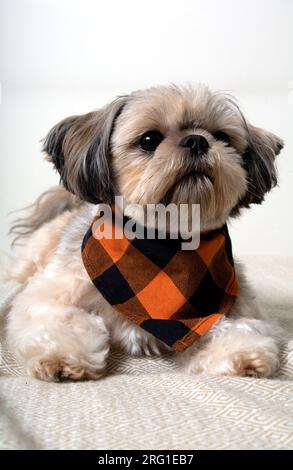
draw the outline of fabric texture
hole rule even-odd
[[[176,369],[172,353],[157,357],[131,357],[118,350],[112,351],[107,368],[107,374],[101,380],[75,383],[46,383],[28,377],[7,348],[4,338],[4,329],[8,303],[20,287],[15,284],[2,284],[0,291],[0,345],[0,448],[5,449],[240,449],[293,449],[293,258],[263,257],[247,257],[242,260],[246,267],[249,282],[255,286],[258,302],[268,317],[279,318],[288,334],[284,341],[281,360],[281,368],[277,376],[271,379],[228,377],[214,377],[204,374],[190,375]]]
[[[182,239],[136,238],[130,239],[124,234],[128,218],[121,219],[121,226],[118,227],[121,238],[117,238],[117,222],[113,211],[111,217],[100,219],[96,217],[84,238],[82,246],[82,256],[84,265],[94,285],[111,305],[129,320],[135,323],[177,351],[183,351],[209,330],[219,319],[228,314],[239,293],[239,286],[234,267],[231,242],[227,226],[201,235],[200,246],[195,250],[182,250]],[[103,220],[103,232],[101,232],[101,220]]]

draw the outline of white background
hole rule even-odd
[[[228,90],[236,96],[249,119],[255,124],[275,132],[285,139],[287,145],[279,158],[279,186],[266,199],[264,204],[245,212],[241,219],[233,222],[231,230],[235,252],[239,254],[268,255],[293,255],[292,230],[293,174],[293,0],[153,0],[0,0],[1,67],[2,101],[0,108],[1,129],[0,144],[0,247],[3,252],[8,250],[7,232],[9,225],[8,211],[28,205],[46,188],[58,182],[58,178],[49,164],[42,160],[40,140],[57,120],[71,114],[86,112],[98,107],[119,94],[150,85],[174,82],[205,82],[215,89]]]

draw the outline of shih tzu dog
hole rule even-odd
[[[212,92],[204,86],[157,87],[120,97],[100,110],[64,119],[51,130],[44,143],[46,158],[53,163],[60,174],[63,185],[49,190],[37,200],[31,214],[13,227],[14,233],[28,237],[24,251],[16,258],[10,271],[10,278],[22,283],[22,288],[12,303],[8,318],[7,334],[10,347],[32,376],[49,381],[67,379],[98,378],[103,374],[111,345],[116,345],[131,354],[159,354],[165,349],[175,349],[179,364],[191,373],[204,372],[213,374],[269,377],[278,369],[281,331],[259,311],[239,264],[234,264],[226,222],[252,204],[260,204],[276,182],[275,158],[283,147],[283,142],[278,137],[247,122],[235,101],[229,95]],[[125,203],[145,207],[151,204],[200,205],[202,243],[197,250],[182,252],[174,240],[127,241],[105,243],[96,238],[92,223],[96,216],[99,203],[113,205],[115,196],[123,196]]]

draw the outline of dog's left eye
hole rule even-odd
[[[152,130],[154,131],[149,131],[144,134],[143,135],[140,139],[139,143],[139,147],[143,150],[147,152],[154,152],[159,145],[162,141],[163,139],[163,135],[158,131]]]
[[[221,131],[217,131],[213,133],[213,137],[217,140],[223,141],[224,142],[228,144],[230,144],[231,141],[230,138],[225,132]]]

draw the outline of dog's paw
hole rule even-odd
[[[46,357],[48,358],[35,359],[28,367],[29,374],[35,378],[49,382],[53,381],[58,382],[64,380],[77,380],[90,379],[95,380],[102,376],[104,371],[104,363],[100,364],[100,366],[88,365],[81,364],[70,358]]]
[[[268,377],[274,374],[278,366],[278,361],[277,357],[273,356],[265,350],[259,350],[240,352],[231,357],[229,367],[226,375],[244,376],[259,377]]]
[[[197,354],[191,358],[187,367],[190,372],[202,373],[203,372],[213,375],[234,376],[269,377],[275,373],[279,366],[279,351],[278,347],[273,339],[259,336],[241,335],[233,338],[234,341],[229,342],[232,338],[225,337],[217,338],[209,344],[203,350],[199,350]]]
[[[10,335],[10,347],[15,352],[16,356],[30,375],[41,380],[50,381],[92,379],[96,379],[101,376],[105,367],[110,347],[108,330],[102,318],[88,313],[75,307],[59,306],[52,310],[48,308],[48,314],[43,317],[36,315],[36,319],[31,315],[30,327],[26,329],[24,335],[19,327],[17,331],[18,335],[11,328]]]

